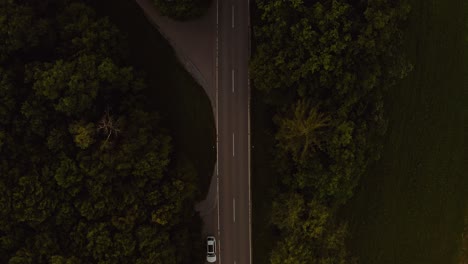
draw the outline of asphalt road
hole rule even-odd
[[[217,102],[218,146],[218,201],[219,213],[218,226],[219,230],[218,237],[218,263],[241,264],[251,263],[250,187],[250,169],[249,108],[250,90],[248,80],[249,41],[249,5],[248,0],[218,0],[217,18],[218,32]]]
[[[217,165],[215,173],[216,177],[212,180],[207,198],[195,207],[204,220],[204,234],[217,236],[217,263],[244,264],[251,264],[251,234],[250,171],[249,104],[250,94],[248,81],[249,39],[249,0],[215,0],[215,9],[211,9],[205,17],[189,22],[178,22],[161,16],[154,7],[150,0],[136,0],[149,19],[170,42],[179,54],[179,58],[185,65],[192,64],[196,65],[206,84],[204,88],[213,104],[215,110],[217,130]],[[210,79],[214,68],[215,70],[214,78]]]

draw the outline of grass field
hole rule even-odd
[[[468,208],[466,208],[465,215],[464,227],[463,234],[461,241],[461,243],[458,255],[458,264],[468,264]]]
[[[362,264],[456,264],[460,248],[464,217],[468,203],[468,49],[466,25],[468,8],[464,0],[410,0],[412,12],[409,18],[406,38],[405,51],[414,66],[413,72],[395,88],[389,91],[386,106],[389,125],[381,160],[372,167],[355,192],[355,196],[345,208],[346,217],[349,222],[351,235],[349,246],[352,252]]]
[[[162,114],[165,126],[170,128],[177,160],[188,158],[195,166],[200,178],[199,185],[201,192],[200,198],[204,198],[208,190],[210,180],[213,173],[216,156],[216,151],[213,147],[215,143],[215,126],[210,102],[204,91],[185,70],[178,61],[171,47],[147,19],[142,11],[135,1],[123,0],[102,0],[97,3],[97,8],[104,16],[108,16],[127,38],[128,42],[127,49],[129,60],[138,70],[142,70],[146,75],[148,86],[146,93],[150,106]]]

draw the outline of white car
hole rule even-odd
[[[213,263],[216,262],[216,241],[215,237],[211,236],[208,236],[207,239],[207,260],[209,263]]]

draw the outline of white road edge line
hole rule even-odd
[[[248,178],[249,210],[249,246],[250,264],[252,263],[252,239],[251,224],[252,226],[251,219],[252,215],[251,194],[251,125],[250,114],[251,116],[250,109],[250,102],[251,98],[250,91],[250,81],[249,70],[247,73],[248,80],[247,78],[248,99],[248,122],[247,126],[248,128]]]
[[[219,201],[219,177],[217,177],[217,211],[218,217],[217,221],[218,227],[218,238],[220,235],[220,218]]]
[[[232,6],[232,28],[236,27],[235,26],[235,25],[234,21],[235,23],[234,17],[235,15],[233,14],[235,14],[234,10],[235,6],[233,4]]]
[[[232,137],[232,152],[234,158],[235,155],[235,137],[233,132]]]
[[[218,37],[219,33],[218,22],[218,8],[219,10],[218,0],[216,2],[216,41],[215,62],[215,72],[216,70],[215,77],[215,96],[216,104],[215,102],[216,114],[216,173],[218,177],[219,175],[219,147],[218,120],[219,120],[218,93],[219,78],[218,74],[219,62],[218,56],[219,58],[219,48]]]
[[[221,243],[220,236],[221,238],[220,231],[220,217],[219,202],[220,198],[219,193],[219,132],[218,126],[219,114],[219,107],[218,100],[219,94],[218,90],[219,82],[219,75],[218,71],[219,65],[219,0],[216,0],[216,44],[215,59],[216,63],[215,67],[216,71],[215,76],[215,97],[216,104],[215,102],[216,112],[216,163],[217,185],[217,216],[218,228],[217,232],[218,236],[218,245],[219,263],[221,264]]]
[[[234,93],[235,89],[235,72],[233,68],[232,70],[232,93]]]
[[[250,105],[251,101],[250,76],[250,72],[249,67],[247,73],[248,105],[248,125],[247,123],[248,129],[248,177],[249,211],[249,258],[250,256],[249,264],[252,264],[252,229],[251,231],[252,225],[251,221],[252,216],[251,193],[251,111]],[[251,54],[251,41],[250,6],[250,0],[247,0],[247,5],[248,15],[247,19],[248,25],[248,41],[249,45],[248,47],[249,61]]]
[[[236,221],[236,217],[235,202],[235,198],[233,198],[233,220],[234,224]]]
[[[219,96],[218,90],[219,82],[219,72],[218,74],[219,61],[218,56],[219,58],[219,45],[218,41],[219,37],[218,16],[219,5],[218,0],[216,2],[217,17],[216,15],[216,50],[215,54],[216,66],[215,83],[216,89],[215,88],[216,94],[216,101],[215,105],[216,109],[216,164],[217,186],[217,199],[218,229],[218,237],[220,237],[220,223],[219,196],[219,135],[218,131],[219,131],[218,127],[219,113],[218,96]]]

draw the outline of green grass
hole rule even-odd
[[[463,233],[463,238],[461,239],[461,243],[460,248],[458,254],[458,263],[460,264],[464,264],[468,263],[468,206],[465,210],[464,228]]]
[[[465,0],[409,0],[413,10],[409,18],[404,50],[414,65],[414,71],[396,87],[389,91],[386,103],[387,115],[389,119],[389,128],[385,141],[381,160],[372,166],[355,192],[355,196],[346,207],[344,211],[350,226],[350,236],[349,245],[352,254],[364,264],[433,264],[445,264],[456,263],[463,229],[464,212],[468,204],[468,47],[466,25],[468,7]]]
[[[127,50],[129,62],[139,70],[144,72],[148,87],[146,94],[150,107],[159,112],[163,117],[164,125],[170,128],[170,133],[173,138],[176,159],[180,160],[187,158],[194,164],[200,178],[199,185],[201,192],[200,199],[205,198],[213,172],[216,157],[215,142],[215,126],[210,102],[204,91],[185,70],[178,61],[172,48],[167,42],[146,18],[143,12],[135,1],[123,0],[100,0],[96,7],[101,14],[109,17],[114,24],[118,26],[122,33],[126,35],[128,44]]]
[[[273,246],[275,239],[272,228],[270,225],[270,216],[274,190],[278,177],[278,173],[274,170],[272,164],[273,156],[274,136],[268,131],[273,131],[272,113],[268,109],[267,105],[262,101],[262,95],[256,90],[252,88],[252,105],[251,109],[252,113],[252,144],[254,147],[252,150],[252,175],[251,179],[252,197],[252,235],[253,257],[253,263],[260,264],[265,264],[269,263],[269,255]]]

